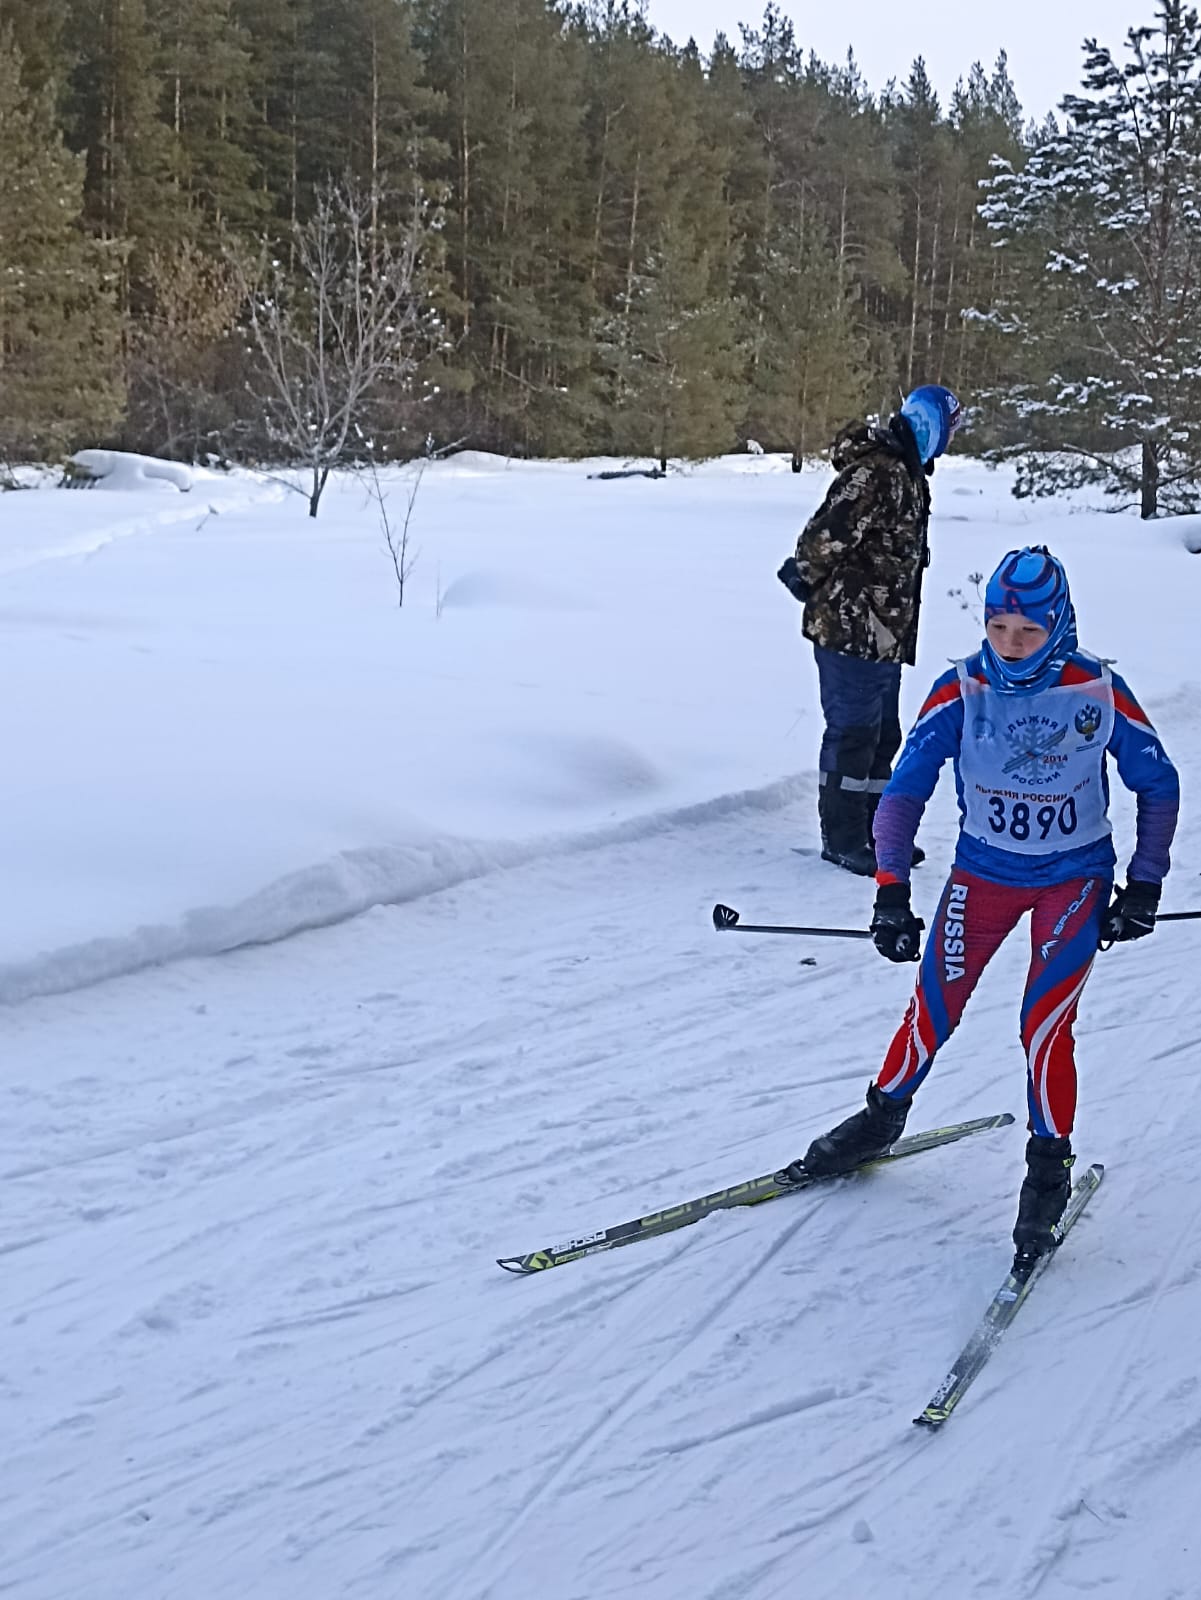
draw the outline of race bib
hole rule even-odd
[[[1078,684],[1058,685],[1030,695],[1003,695],[968,674],[965,661],[956,662],[964,701],[964,725],[959,767],[964,807],[963,832],[998,848],[1031,855],[1051,854],[1094,843],[1111,834],[1103,776],[1105,751],[1114,727],[1114,699],[1109,670],[1102,665],[1100,677]]]

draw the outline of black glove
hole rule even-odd
[[[1113,900],[1103,917],[1098,946],[1104,950],[1112,944],[1141,938],[1153,933],[1161,891],[1160,886],[1129,879],[1126,886],[1115,890]]]
[[[897,883],[881,885],[877,891],[870,929],[876,949],[883,956],[893,962],[917,961],[920,957],[920,937],[925,923],[912,912],[910,901],[910,887],[906,884]]]
[[[803,603],[808,600],[810,592],[809,586],[802,577],[794,557],[788,557],[778,570],[777,576],[794,598]]]

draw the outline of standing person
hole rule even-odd
[[[915,661],[922,575],[928,562],[929,478],[935,459],[946,450],[961,420],[960,405],[950,390],[929,384],[912,391],[884,430],[859,423],[841,431],[830,453],[838,475],[823,503],[799,536],[795,554],[780,567],[779,577],[805,605],[802,630],[814,647],[825,727],[819,758],[819,815],[823,859],[864,877],[875,873],[872,821],[902,739],[899,710],[901,666]]]
[[[1049,1248],[1070,1192],[1071,1143],[1077,1088],[1072,1027],[1098,947],[1152,933],[1179,807],[1179,779],[1155,731],[1124,680],[1078,647],[1075,616],[1064,567],[1044,547],[1008,553],[987,584],[984,646],[937,679],[914,725],[877,815],[878,887],[871,929],[877,950],[890,961],[918,961],[922,923],[910,909],[909,855],[916,828],[945,761],[953,761],[962,820],[956,855],[921,962],[915,993],[862,1110],[811,1144],[801,1164],[809,1174],[845,1172],[882,1153],[900,1137],[913,1096],[956,1026],[987,963],[1024,914],[1030,913],[1031,956],[1021,1010],[1021,1041],[1027,1064],[1029,1136],[1014,1239],[1019,1277]],[[1124,886],[1111,896],[1116,858],[1110,832],[1107,756],[1137,798],[1137,838]]]

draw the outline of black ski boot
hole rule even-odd
[[[1026,1149],[1027,1173],[1020,1191],[1018,1216],[1013,1233],[1015,1248],[1013,1274],[1020,1279],[1028,1277],[1036,1262],[1055,1245],[1053,1230],[1063,1214],[1071,1194],[1071,1170],[1074,1160],[1069,1137],[1055,1138],[1031,1135]]]
[[[826,782],[819,787],[819,817],[822,845],[821,858],[858,876],[874,877],[876,870],[876,857],[870,840],[868,820],[868,797],[866,793],[842,788],[837,774],[828,774]]]
[[[849,1117],[826,1134],[813,1141],[803,1158],[790,1164],[784,1173],[794,1181],[806,1176],[821,1177],[846,1173],[886,1153],[902,1134],[913,1096],[902,1099],[890,1098],[873,1083],[867,1092],[865,1109]]]

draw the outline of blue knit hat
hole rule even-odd
[[[923,461],[928,462],[943,454],[948,447],[963,418],[958,398],[949,389],[936,385],[926,385],[913,390],[903,402],[900,413],[910,425]]]
[[[1066,572],[1061,562],[1042,545],[1008,552],[990,578],[985,593],[985,620],[1004,614],[1025,616],[1047,630],[1048,639],[1039,651],[1019,662],[1006,662],[993,649],[986,637],[982,651],[985,674],[995,689],[1013,693],[1041,688],[1063,665],[1077,647],[1076,620]]]

